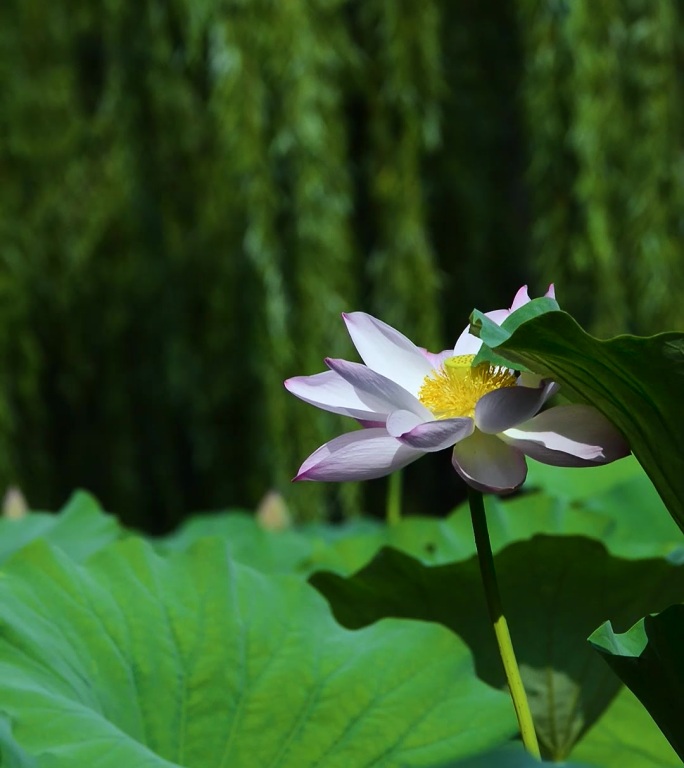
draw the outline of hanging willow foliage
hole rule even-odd
[[[191,509],[254,504],[270,488],[284,493],[299,519],[354,514],[378,496],[378,487],[303,485],[292,488],[289,480],[306,454],[350,424],[305,405],[284,393],[283,378],[323,370],[323,356],[355,357],[339,316],[343,310],[364,309],[382,317],[426,347],[451,345],[471,308],[502,306],[528,275],[557,282],[566,304],[601,330],[648,330],[684,320],[674,286],[681,280],[682,141],[679,72],[682,61],[682,23],[677,6],[650,0],[609,0],[603,5],[558,0],[464,3],[398,0],[158,0],[52,3],[42,0],[6,0],[0,9],[0,229],[0,486],[20,485],[34,505],[54,507],[77,485],[85,485],[129,522],[165,530]],[[440,464],[410,469],[407,490],[415,512],[448,508],[456,493]]]
[[[684,326],[684,314],[674,286],[681,286],[684,275],[681,238],[684,210],[682,203],[682,141],[681,86],[678,73],[681,62],[682,24],[677,5],[653,0],[610,0],[604,3],[519,0],[521,28],[525,33],[527,67],[522,85],[527,113],[531,183],[535,204],[534,249],[538,274],[562,283],[566,304],[601,334],[657,331],[669,323]]]
[[[422,120],[411,115],[414,108],[436,113],[435,95],[421,86],[439,77],[434,5],[412,11],[411,23],[425,30],[416,44],[412,28],[397,28],[389,3],[369,3],[359,36],[343,2],[191,2],[147,0],[136,5],[111,0],[98,10],[83,0],[67,11],[37,0],[6,5],[0,51],[4,78],[12,86],[6,100],[7,140],[0,149],[7,185],[2,209],[7,243],[2,264],[4,381],[0,397],[0,482],[22,484],[35,504],[56,505],[74,484],[85,483],[131,521],[151,509],[159,518],[146,523],[164,529],[190,508],[240,502],[251,505],[270,487],[289,491],[289,480],[306,454],[344,427],[341,419],[314,411],[285,394],[281,382],[289,375],[321,371],[324,357],[353,355],[339,316],[343,310],[403,308],[391,318],[435,343],[438,313],[433,255],[425,233],[421,195]],[[359,509],[358,487],[310,485],[289,496],[300,517],[321,517],[332,506],[347,515]],[[365,75],[378,78],[404,54],[403,72],[378,100]],[[352,112],[359,109],[374,116],[373,126],[358,144]],[[375,185],[376,172],[392,173],[395,149],[401,153],[401,168],[385,193]],[[361,217],[379,256],[368,260],[355,224]],[[372,197],[373,211],[359,211],[358,195]]]

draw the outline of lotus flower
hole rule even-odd
[[[526,456],[547,464],[562,466],[591,466],[610,462],[629,454],[629,448],[621,433],[593,406],[577,404],[543,407],[558,388],[558,384],[535,375],[485,363],[471,366],[482,343],[465,328],[453,349],[434,354],[418,347],[396,329],[361,311],[342,315],[354,345],[365,364],[330,358],[324,360],[330,370],[310,376],[292,377],[284,385],[293,395],[319,408],[356,419],[363,428],[339,436],[314,451],[302,465],[294,480],[331,481],[366,480],[388,475],[428,453],[453,447],[453,468],[471,486],[484,492],[509,493],[521,486],[527,474]],[[510,308],[486,313],[497,325],[530,300],[526,285],[518,291]],[[546,296],[555,296],[551,285]]]

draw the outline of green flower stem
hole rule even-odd
[[[523,742],[527,751],[535,757],[540,758],[540,751],[529,705],[512,644],[507,622],[502,609],[484,506],[482,493],[468,487],[468,495],[474,536],[478,555],[480,570],[490,616],[514,707],[518,721]]]
[[[389,475],[388,482],[387,496],[386,503],[386,523],[391,526],[400,522],[401,518],[401,503],[402,481],[402,475],[401,471],[397,471]]]

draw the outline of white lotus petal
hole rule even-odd
[[[407,465],[421,456],[423,452],[412,448],[390,436],[384,428],[364,429],[342,435],[323,445],[307,458],[300,468],[295,480],[333,481],[333,482],[369,480],[384,476]]]
[[[476,355],[482,344],[480,339],[469,332],[470,326],[467,326],[457,340],[452,353],[454,356],[469,355]],[[499,326],[510,314],[509,310],[501,309],[485,313],[486,316]]]
[[[486,394],[477,401],[475,412],[475,423],[482,432],[496,434],[530,419],[537,413],[549,396],[549,392],[555,389],[555,383],[550,382],[537,388],[533,388],[522,386],[504,387]]]
[[[348,331],[359,354],[368,367],[400,385],[409,392],[416,396],[425,377],[434,370],[432,364],[414,343],[398,331],[385,323],[363,312],[355,312],[343,315]]]
[[[383,419],[396,407],[382,400],[356,388],[333,370],[309,376],[292,377],[284,382],[286,389],[300,399],[324,410],[358,419],[362,421],[377,421],[379,416]]]
[[[352,386],[356,391],[360,399],[364,398],[364,393],[375,401],[383,404],[381,412],[386,414],[396,410],[407,410],[413,412],[424,420],[432,419],[432,414],[416,397],[394,381],[359,363],[354,363],[339,359],[326,358],[326,364]]]
[[[495,436],[486,434],[476,430],[472,435],[454,446],[452,461],[455,470],[471,486],[484,492],[509,493],[517,489],[524,482],[527,472],[527,468],[524,455]]]
[[[433,452],[445,449],[466,438],[473,433],[474,423],[472,419],[465,417],[460,417],[433,421],[419,424],[398,437],[401,441],[414,448],[427,452]]]
[[[403,410],[397,410],[388,415],[386,426],[387,432],[392,436],[398,438],[418,425],[426,421],[411,411]]]
[[[504,430],[501,436],[507,443],[540,462],[560,466],[587,466],[608,463],[629,454],[629,446],[621,434],[598,410],[588,405],[577,404],[553,407],[515,428]]]

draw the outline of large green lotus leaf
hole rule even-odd
[[[593,653],[585,640],[592,630],[609,616],[626,627],[647,610],[663,607],[684,596],[684,569],[663,559],[633,561],[612,556],[600,543],[583,537],[539,535],[507,546],[496,554],[495,561],[503,599],[538,731],[547,757],[565,759],[580,736],[599,719],[619,690],[619,682]],[[413,618],[438,622],[452,629],[467,642],[473,652],[479,677],[498,688],[505,682],[487,615],[476,558],[441,566],[428,566],[416,559],[392,549],[383,549],[367,567],[348,579],[332,573],[317,573],[309,580],[328,599],[338,621],[348,628],[364,627],[386,616]]]
[[[530,462],[530,472],[526,486],[532,489],[541,489],[555,499],[558,508],[563,510],[563,534],[571,526],[577,528],[576,532],[594,536],[602,541],[612,553],[633,558],[667,555],[681,547],[684,542],[680,529],[669,515],[652,483],[633,456],[610,464],[593,468],[561,468]],[[581,529],[592,517],[597,523],[595,531]]]
[[[524,490],[539,489],[553,496],[577,502],[582,502],[636,478],[647,477],[635,457],[631,455],[617,461],[593,467],[560,467],[541,463],[527,458],[528,472],[524,486]]]
[[[11,724],[6,716],[0,715],[0,765],[3,768],[48,768],[48,766],[54,765],[54,760],[48,757],[40,761],[27,753],[15,740],[12,731]]]
[[[628,558],[661,557],[675,552],[682,544],[681,532],[666,512],[660,499],[646,475],[642,472],[639,476],[613,486],[589,499],[576,500],[539,491],[520,494],[514,498],[503,500],[491,497],[485,500],[493,550],[497,551],[512,542],[529,538],[539,533],[553,534],[559,536],[581,535],[601,541],[611,553]],[[464,506],[446,522],[453,537],[472,542],[470,515]],[[439,562],[449,562],[449,551],[443,551]]]
[[[509,697],[477,680],[467,646],[441,626],[392,619],[355,633],[337,625],[323,599],[297,576],[268,576],[231,561],[221,539],[204,539],[186,552],[162,557],[143,540],[133,539],[111,546],[81,565],[43,543],[32,544],[16,555],[0,577],[0,711],[11,720],[15,740],[30,754],[68,768],[208,768],[307,768],[429,766],[495,747],[516,731]]]
[[[606,415],[626,436],[635,455],[653,482],[667,508],[679,526],[684,530],[684,409],[681,405],[681,393],[684,389],[684,333],[664,333],[648,338],[625,335],[603,341],[590,336],[566,313],[554,310],[527,320],[523,307],[500,328],[479,313],[474,319],[476,329],[484,343],[499,360],[502,355],[513,366],[525,366],[560,383],[564,393],[579,401],[592,404]]]
[[[661,729],[680,757],[684,760],[684,731],[683,725],[684,698],[684,605],[673,605],[658,615],[645,617],[623,634],[616,633],[610,621],[600,627],[590,636],[590,641],[614,671],[641,701]]]
[[[389,545],[419,557],[426,562],[447,562],[457,559],[463,559],[473,554],[474,547],[467,508],[463,507],[454,516],[444,520],[406,516],[398,525],[390,527],[371,521],[363,521],[340,525],[309,525],[283,531],[271,531],[263,529],[251,514],[236,512],[227,512],[194,517],[170,536],[154,541],[159,551],[184,551],[202,538],[209,536],[219,537],[225,541],[231,556],[238,561],[268,573],[298,572],[307,574],[322,568],[344,574],[352,573],[367,564],[382,547]]]
[[[681,533],[666,511],[649,478],[632,456],[610,465],[578,469],[548,467],[531,462],[531,489],[505,501],[492,495],[485,499],[493,549],[497,551],[511,542],[528,538],[540,533],[560,535],[582,535],[602,541],[612,553],[624,557],[637,558],[661,556],[671,553],[682,544]],[[440,564],[466,559],[475,553],[469,510],[465,503],[444,520],[406,517],[398,525],[388,528],[376,528],[368,533],[344,533],[329,547],[319,547],[312,556],[309,567],[349,574],[367,564],[382,546],[391,546],[416,557],[426,564]],[[562,472],[571,472],[572,485],[557,484],[553,480],[563,478]],[[588,489],[579,490],[586,476]],[[538,482],[543,474],[545,483]]]
[[[337,572],[351,573],[366,563],[388,540],[387,528],[379,522],[368,519],[353,520],[340,525],[313,524],[282,530],[268,530],[261,526],[253,514],[240,511],[227,511],[194,516],[169,536],[154,540],[159,551],[184,551],[199,540],[208,536],[219,537],[226,541],[231,558],[267,573],[309,573],[323,566]],[[428,527],[438,521],[425,521]]]
[[[317,570],[327,570],[349,575],[368,563],[383,546],[390,546],[417,557],[426,564],[440,564],[466,559],[475,552],[469,512],[465,504],[445,519],[406,517],[394,526],[388,527],[371,520],[354,521],[343,525],[310,525],[283,531],[265,531],[251,514],[228,512],[197,516],[172,535],[156,541],[161,550],[184,550],[204,536],[218,536],[224,539],[233,558],[265,572],[275,573],[292,572],[308,574]],[[681,534],[663,509],[662,504],[650,481],[635,461],[637,474],[627,481],[611,485],[604,479],[600,486],[605,490],[589,499],[575,499],[566,495],[534,490],[503,501],[492,496],[486,499],[493,549],[497,551],[509,543],[541,533],[589,536],[603,541],[611,551],[622,556],[640,557],[667,554],[679,545]],[[591,475],[609,467],[576,470]]]
[[[261,527],[253,515],[240,511],[228,511],[219,513],[198,515],[190,519],[172,534],[155,542],[161,551],[185,551],[201,539],[210,536],[225,540],[229,553],[232,558],[265,572],[274,573],[296,572],[305,569],[305,565],[310,559],[317,542],[313,537],[305,536],[294,530],[269,531]]]
[[[585,509],[612,520],[612,524],[604,540],[610,551],[624,557],[637,558],[670,555],[681,549],[684,542],[681,531],[667,510],[650,480],[644,474],[617,485],[587,500],[584,504]]]
[[[652,484],[635,459],[631,457],[615,464],[587,469],[573,469],[550,467],[530,462],[529,490],[512,499],[500,500],[493,496],[486,499],[493,546],[496,551],[511,542],[542,533],[562,535],[583,535],[602,540],[613,553],[626,557],[646,557],[668,554],[681,545],[681,533],[667,514]],[[468,558],[475,553],[468,506],[463,505],[446,519],[406,517],[396,526],[388,527],[377,521],[363,519],[340,525],[313,524],[282,531],[264,530],[251,514],[235,511],[196,516],[171,535],[156,541],[161,550],[184,550],[204,536],[219,536],[227,542],[231,556],[241,562],[271,573],[293,572],[306,574],[323,569],[349,575],[367,564],[383,546],[390,546],[417,557],[427,564],[440,564]],[[572,482],[565,482],[565,472],[570,474]]]
[[[77,561],[83,561],[91,555],[126,534],[114,517],[104,513],[96,500],[87,492],[79,491],[74,493],[62,510],[56,514],[32,512],[19,519],[0,519],[0,562],[4,562],[14,553],[36,539],[44,539],[57,546]]]
[[[460,518],[454,525],[454,519],[436,519],[416,517],[405,517],[397,525],[380,527],[376,531],[348,536],[331,543],[327,549],[320,549],[311,563],[311,570],[323,568],[341,573],[352,573],[370,561],[383,546],[391,546],[413,555],[426,562],[442,562],[469,557],[475,549],[471,533],[467,528],[463,530]]]
[[[475,553],[469,509],[464,503],[445,519],[406,517],[395,526],[379,528],[368,534],[354,534],[343,537],[327,548],[321,547],[312,556],[309,570],[323,569],[349,575],[367,564],[383,546],[389,546],[416,557],[426,564],[442,564],[467,559]],[[583,535],[599,539],[612,536],[617,528],[616,522],[601,506],[591,509],[586,505],[542,492],[520,494],[512,499],[501,500],[491,495],[485,498],[493,550],[497,551],[513,541],[529,538],[540,533],[563,535]],[[642,526],[635,535],[640,546],[649,541]],[[668,538],[667,552],[675,546]],[[658,555],[663,547],[659,545],[656,549]],[[652,488],[649,480],[644,476],[645,482]]]
[[[236,511],[202,515],[192,518],[177,531],[166,537],[154,541],[160,551],[184,551],[197,541],[208,536],[220,537],[226,541],[232,558],[268,573],[300,572],[309,573],[322,567],[342,573],[352,573],[370,560],[382,546],[389,544],[423,557],[428,561],[445,561],[469,556],[473,552],[472,535],[467,528],[463,537],[458,524],[456,532],[448,521],[428,518],[405,518],[398,526],[388,527],[376,521],[364,520],[351,521],[342,525],[313,524],[280,531],[265,530],[251,514]]]
[[[492,495],[485,498],[493,548],[497,550],[509,543],[541,533],[564,535],[583,535],[607,541],[609,548],[624,556],[650,556],[668,553],[681,543],[681,534],[667,514],[650,480],[633,456],[609,465],[578,469],[551,467],[530,461],[530,475],[525,492],[505,501]],[[317,564],[342,573],[350,573],[366,564],[381,546],[390,546],[417,557],[427,564],[440,564],[468,558],[475,551],[468,507],[464,503],[444,520],[406,517],[395,527],[375,529],[369,534],[343,534],[337,544],[338,550],[319,550]],[[570,482],[565,481],[565,472],[570,473]]]
[[[610,519],[545,493],[521,494],[510,500],[501,500],[493,496],[486,499],[485,503],[492,547],[495,552],[515,541],[527,539],[541,533],[563,536],[570,535],[582,535],[602,540],[612,527]],[[459,522],[464,532],[472,526],[469,512],[465,508]]]
[[[599,720],[580,741],[571,752],[572,760],[603,768],[676,768],[682,764],[677,755],[643,706],[627,687],[622,686],[619,693]]]

